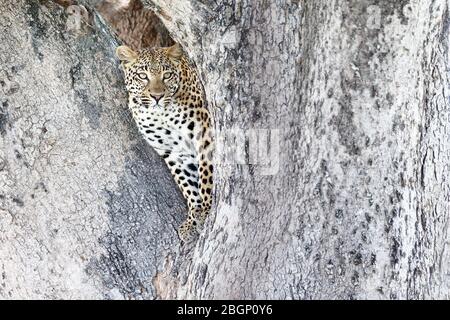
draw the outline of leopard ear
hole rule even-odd
[[[126,62],[131,62],[135,61],[138,57],[138,54],[130,48],[127,46],[123,45],[116,48],[116,55],[121,61]]]
[[[175,43],[175,44],[167,49],[167,53],[169,57],[177,61],[179,61],[183,55],[183,52],[181,46],[177,43]]]

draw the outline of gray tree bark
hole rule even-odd
[[[450,298],[450,262],[448,226],[450,210],[450,183],[448,178],[450,158],[449,33],[449,4],[447,0],[373,1],[288,0],[254,1],[147,0],[146,4],[153,8],[196,64],[204,83],[216,130],[215,207],[198,242],[190,252],[179,251],[174,228],[182,221],[185,206],[163,164],[139,138],[126,110],[123,83],[112,53],[115,43],[99,20],[95,20],[85,33],[74,37],[64,33],[67,16],[55,5],[19,0],[0,9],[1,48],[0,53],[1,106],[0,219],[0,298],[273,298],[277,299]]]
[[[195,250],[194,257],[182,270],[187,270],[186,280],[173,287],[167,296],[189,298],[361,299],[450,298],[450,266],[449,239],[450,192],[449,171],[450,156],[449,35],[449,2],[445,0],[365,1],[294,0],[250,1],[151,0],[146,3],[155,9],[176,40],[182,43],[200,70],[215,123],[217,135],[224,138],[216,154],[216,204],[214,216]],[[265,129],[273,133],[272,149],[279,143],[278,171],[269,173],[249,159],[257,147],[251,129]],[[244,149],[244,159],[233,159],[238,165],[223,165],[227,153],[239,154]],[[234,127],[243,130],[246,138],[237,143],[233,134],[228,134]]]
[[[153,298],[157,296],[152,282],[159,269],[163,270],[165,261],[161,257],[176,255],[179,246],[175,228],[183,221],[186,208],[183,199],[163,162],[141,139],[128,112],[122,75],[114,55],[114,50],[117,44],[101,21],[96,18],[88,23],[84,20],[79,30],[72,27],[77,24],[74,17],[52,2],[15,0],[2,3],[0,9],[0,153],[0,299],[52,299]]]

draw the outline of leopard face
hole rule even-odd
[[[189,68],[186,67],[187,62],[179,46],[176,45],[168,48],[158,48],[144,49],[136,52],[125,46],[119,47],[116,52],[120,59],[125,75],[125,82],[127,90],[132,97],[137,100],[137,104],[147,107],[159,107],[163,108],[176,103],[184,105],[192,100],[192,102],[201,102],[201,90],[195,88],[200,85],[195,73],[189,72]],[[188,99],[194,95],[199,96]]]

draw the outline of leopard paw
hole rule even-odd
[[[200,208],[196,208],[195,210],[191,210],[190,212],[190,216],[195,222],[195,227],[198,233],[201,233],[202,230],[206,219],[209,213]]]
[[[190,216],[178,229],[178,235],[180,239],[183,243],[187,243],[192,241],[196,239],[198,235],[197,228],[198,223],[193,219]]]

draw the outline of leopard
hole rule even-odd
[[[155,47],[138,50],[134,50],[126,45],[122,45],[116,48],[116,55],[120,61],[124,76],[125,87],[128,93],[128,105],[139,131],[148,143],[164,160],[187,203],[188,211],[187,217],[178,229],[178,236],[183,243],[187,243],[197,238],[211,209],[213,184],[213,136],[211,128],[211,118],[206,102],[204,89],[194,65],[190,61],[179,44],[175,44],[169,47]]]
[[[157,16],[151,9],[145,8],[140,0],[103,0],[96,5],[96,9],[105,20],[115,33],[122,43],[130,47],[135,50],[151,47],[167,47],[171,46],[175,43],[164,25]]]

